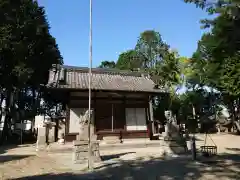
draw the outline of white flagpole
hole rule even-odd
[[[91,135],[90,130],[91,130],[90,126],[91,126],[90,122],[91,118],[91,91],[92,69],[92,0],[90,0],[90,19],[89,26],[90,24],[89,31],[89,110],[88,127],[88,169],[91,170],[93,169],[92,164],[92,160],[91,143]]]

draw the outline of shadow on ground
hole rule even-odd
[[[32,144],[24,144],[20,145],[14,144],[9,144],[5,145],[0,145],[0,155],[6,153],[7,153],[8,150],[13,149],[19,147],[25,147],[32,146]]]
[[[15,145],[0,145],[0,154],[3,154],[7,152],[7,150],[16,148],[18,146],[14,144]]]
[[[93,172],[89,173],[85,173],[79,174],[75,173],[53,174],[45,174],[37,176],[31,176],[19,178],[14,180],[46,180],[50,179],[63,180],[73,179],[84,180],[92,179],[99,180],[108,179],[121,180],[125,179],[140,180],[162,180],[166,179],[177,180],[185,180],[190,179],[194,180],[203,179],[222,179],[229,180],[227,179],[235,180],[240,179],[240,155],[236,154],[222,154],[217,157],[214,161],[202,161],[194,162],[189,158],[184,157],[178,158],[164,159],[166,160],[158,159],[153,159],[144,162],[140,160],[130,161],[122,161],[118,163],[105,164]]]
[[[133,154],[137,152],[125,152],[127,153],[122,153],[110,155],[105,155],[101,156],[101,160],[104,161],[106,161],[119,158],[122,156],[129,154]]]
[[[1,155],[0,158],[0,163],[4,163],[10,161],[19,160],[30,157],[32,155]]]

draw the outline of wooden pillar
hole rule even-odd
[[[67,132],[68,133],[69,133],[69,129],[70,117],[70,109],[69,105],[66,105],[66,114],[65,127],[65,136]]]
[[[94,134],[96,134],[96,120],[97,122],[96,113],[96,92],[94,92],[94,109],[93,107],[94,111],[93,113],[94,115],[94,120],[93,124],[94,128]]]
[[[58,138],[58,134],[59,124],[59,118],[56,118],[54,119],[56,124],[55,128],[55,132],[54,133],[55,137],[54,141],[57,142]],[[56,113],[58,110],[57,105],[56,107]]]
[[[152,98],[150,95],[149,100],[149,115],[150,121],[152,125],[151,128],[152,126],[152,134],[156,133],[155,132],[154,123],[153,107],[152,104]]]
[[[148,109],[150,108],[146,107],[145,107],[145,116],[146,120],[146,124],[147,126],[150,120],[149,117],[149,115]],[[148,104],[147,105],[148,107]]]
[[[67,141],[66,137],[67,138],[66,136],[69,132],[70,115],[70,106],[69,108],[71,101],[71,95],[69,91],[67,94],[67,100],[65,106],[66,111],[65,126],[64,139],[65,143]]]
[[[113,102],[111,102],[111,116],[112,114],[111,118],[112,122],[111,120],[112,128],[112,133],[114,130],[114,111]]]
[[[123,97],[124,111],[124,130],[126,130],[126,123],[127,125],[126,118],[126,96]]]
[[[148,138],[150,138],[149,125],[150,121],[149,116],[149,109],[148,104],[147,102],[145,109],[145,114],[146,122],[147,130],[147,134]]]

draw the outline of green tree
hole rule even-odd
[[[123,70],[130,70],[139,69],[137,68],[141,69],[142,67],[142,57],[140,56],[139,55],[135,50],[128,50],[128,51],[121,53],[118,58],[116,65],[117,68]]]
[[[234,15],[239,14],[235,11],[238,7],[239,8],[240,1],[238,0],[218,0],[214,1],[210,0],[183,0],[187,3],[193,3],[198,7],[206,10],[210,15],[218,13],[223,13],[228,12],[226,13],[233,15],[231,16],[236,16]]]
[[[163,59],[164,55],[168,52],[169,48],[169,46],[165,43],[164,43],[160,34],[160,33],[153,30],[147,30],[141,33],[136,45],[135,49],[139,55],[140,56],[142,57],[143,61],[143,68],[150,68],[148,69],[155,67],[157,63]]]
[[[170,50],[169,45],[164,42],[161,37],[160,33],[153,30],[147,30],[142,32],[139,37],[137,42],[135,48],[127,51],[120,54],[118,59],[116,63],[116,68],[124,70],[136,70],[149,73],[151,77],[158,85],[169,88],[171,92],[171,97],[167,96],[160,100],[162,102],[161,104],[155,105],[155,109],[159,109],[160,114],[163,114],[166,109],[172,108],[175,113],[179,105],[177,96],[176,91],[182,86],[183,82],[183,74],[184,69],[182,59],[176,51]],[[165,104],[163,109],[162,106],[163,101]],[[158,112],[154,114],[159,114]]]
[[[167,86],[172,88],[170,89],[175,89],[175,87],[179,85],[181,77],[181,72],[180,57],[176,51],[170,50],[169,45],[164,42],[163,41],[161,36],[160,33],[153,30],[147,30],[142,33],[141,33],[136,45],[135,49],[142,62],[141,69],[147,72],[152,75],[152,77],[156,83],[162,86]]]
[[[19,114],[25,114],[26,109],[31,107],[31,111],[37,112],[36,111],[40,104],[40,100],[43,93],[43,86],[47,83],[49,71],[53,64],[62,64],[62,59],[55,40],[49,33],[49,26],[45,16],[45,12],[43,7],[40,7],[36,1],[28,0],[15,1],[3,0],[0,3],[0,47],[0,80],[1,95],[6,101],[6,105],[5,109],[6,113],[6,118],[4,126],[3,137],[7,135],[7,125],[13,117],[16,117],[16,112],[24,112]]]
[[[198,44],[198,48],[193,59],[195,59],[201,74],[206,75],[203,79],[206,84],[215,88],[223,92],[236,96],[240,94],[238,83],[239,79],[238,80],[240,70],[239,66],[240,36],[240,7],[239,1],[219,1],[216,3],[211,3],[207,1],[194,1],[197,5],[203,8],[206,8],[209,13],[220,13],[217,17],[211,20],[203,20],[205,27],[211,27],[211,32],[204,35]]]
[[[113,61],[102,61],[99,67],[100,68],[115,68],[116,66],[115,62]]]
[[[205,0],[200,1],[192,0],[185,1],[188,2],[195,3],[199,7],[205,9],[211,15],[215,15],[212,19],[208,19],[202,20],[203,26],[204,28],[211,27],[210,32],[205,34],[199,42],[197,50],[194,55],[193,59],[195,59],[196,69],[202,76],[201,80],[204,84],[217,90],[221,92],[225,99],[231,99],[231,103],[229,105],[231,108],[233,116],[235,114],[234,107],[234,103],[238,110],[240,106],[239,101],[240,92],[239,88],[240,62],[239,63],[240,56],[239,52],[240,44],[240,1],[238,0],[215,1]]]
[[[175,91],[181,87],[183,82],[182,75],[181,61],[180,63],[181,58],[176,51],[171,52],[170,50],[163,55],[162,60],[157,62],[155,68],[152,69],[152,73],[158,77],[158,84],[165,86],[167,85],[173,91]]]

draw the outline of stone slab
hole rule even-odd
[[[88,141],[75,140],[74,142],[73,140],[73,146],[79,146],[88,145]]]
[[[81,141],[77,140],[73,142],[73,159],[74,163],[80,163],[85,160],[88,159],[89,154],[88,149],[89,151],[88,141]],[[99,150],[99,142],[97,141],[93,141],[95,142],[91,142],[91,148],[92,160],[96,162],[101,161]]]

